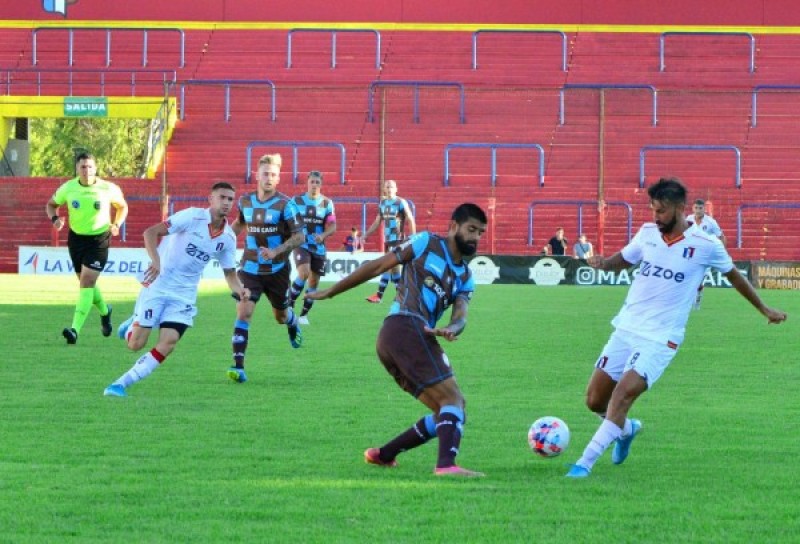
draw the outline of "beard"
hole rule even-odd
[[[672,220],[668,223],[664,223],[658,222],[656,223],[659,229],[662,234],[667,234],[671,232],[675,226],[677,222],[677,215],[674,215]]]
[[[459,234],[455,234],[455,241],[460,253],[464,256],[471,256],[475,254],[477,250],[477,242],[468,242]]]

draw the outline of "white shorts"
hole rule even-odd
[[[185,299],[172,297],[156,289],[148,288],[141,289],[134,312],[134,321],[142,328],[155,328],[164,322],[170,322],[184,324],[191,328],[193,324],[193,319],[197,312],[196,305],[188,303]]]
[[[656,342],[624,331],[615,331],[609,339],[594,367],[607,373],[614,381],[619,382],[623,374],[632,369],[646,381],[648,389],[657,381],[671,362],[677,352],[677,348],[670,347],[665,343]]]

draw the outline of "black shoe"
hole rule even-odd
[[[76,344],[78,337],[77,331],[73,328],[65,328],[62,332],[63,337],[65,338],[68,344]]]
[[[112,306],[108,304],[108,311],[107,315],[101,317],[101,327],[103,337],[108,337],[111,335],[113,328],[111,320],[112,312]]]

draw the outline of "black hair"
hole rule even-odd
[[[674,204],[685,204],[687,197],[687,191],[685,187],[679,179],[675,177],[669,178],[662,178],[648,188],[648,194],[652,202],[653,201],[668,202]]]
[[[699,205],[703,206],[705,205],[705,201],[702,199],[696,199],[694,202],[695,205]]]
[[[235,192],[234,188],[230,183],[226,182],[217,182],[212,186],[211,190],[212,192],[219,189],[223,189],[230,190]]]
[[[92,160],[96,162],[96,160],[95,156],[87,151],[82,151],[76,155],[75,158],[75,164],[76,164],[83,160]]]
[[[478,206],[472,203],[463,203],[454,210],[451,216],[451,220],[455,221],[459,225],[467,222],[470,218],[475,219],[484,224],[488,223],[486,213]]]

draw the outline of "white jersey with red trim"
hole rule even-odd
[[[672,343],[678,346],[683,340],[687,321],[699,287],[703,281],[707,267],[713,267],[723,273],[729,272],[734,266],[733,261],[718,238],[705,233],[697,225],[692,225],[677,239],[666,242],[655,223],[645,223],[633,239],[621,252],[623,259],[632,264],[640,264],[621,310],[611,322],[615,327],[658,342]]]
[[[703,231],[709,234],[719,237],[723,235],[723,233],[719,225],[715,219],[706,213],[699,223],[694,214],[691,214],[686,216],[687,221],[695,224]]]
[[[183,299],[193,304],[196,300],[197,290],[204,268],[213,259],[218,260],[222,269],[234,269],[236,265],[236,236],[226,221],[221,232],[211,233],[211,217],[208,209],[196,208],[187,208],[172,215],[165,221],[169,234],[162,239],[158,247],[161,264],[160,274],[148,288],[159,290],[172,297]]]

